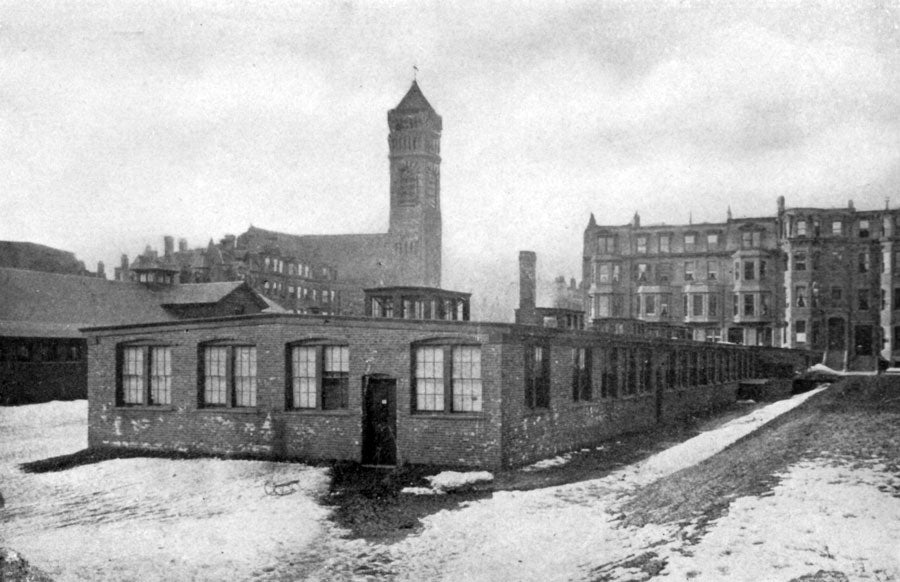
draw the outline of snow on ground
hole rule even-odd
[[[426,477],[433,489],[441,491],[452,491],[478,484],[491,482],[494,478],[492,473],[484,471],[458,472],[453,471],[445,471],[433,476]]]
[[[900,499],[882,491],[879,487],[897,490],[900,479],[872,468],[830,463],[827,459],[792,465],[770,496],[740,498],[734,501],[728,511],[687,555],[672,552],[666,571],[667,578],[675,580],[716,581],[727,579],[731,581],[788,580],[821,570],[843,572],[852,580],[900,580]]]
[[[519,470],[526,472],[531,472],[543,470],[567,464],[572,459],[570,454],[565,455],[558,456],[551,458],[542,460],[524,467]]]
[[[169,580],[174,579],[245,580],[265,569],[274,569],[316,541],[328,512],[315,499],[328,488],[328,472],[301,465],[252,461],[137,459],[118,459],[52,473],[23,474],[16,464],[76,451],[86,446],[86,408],[83,401],[0,409],[0,488],[7,505],[0,513],[0,543],[22,553],[32,564],[47,571],[59,582],[70,580]],[[264,482],[270,478],[278,481],[299,480],[298,493],[281,497],[265,495]]]
[[[346,541],[313,580],[352,579],[361,562],[371,559],[390,562],[391,574],[402,580],[536,580],[545,581],[583,579],[601,565],[644,552],[649,546],[671,544],[678,539],[677,525],[650,525],[639,529],[619,527],[615,510],[636,488],[703,460],[824,389],[820,388],[764,407],[638,463],[599,479],[530,491],[496,491],[492,498],[468,503],[463,509],[439,512],[424,519],[425,531],[386,548],[359,541]]]
[[[707,458],[813,395],[819,390],[769,405],[604,478],[532,491],[502,491],[453,511],[441,511],[424,519],[424,530],[390,546],[348,539],[326,519],[329,510],[316,501],[329,485],[326,471],[295,464],[212,460],[119,459],[54,473],[22,474],[16,464],[84,449],[86,425],[84,402],[0,409],[0,488],[8,504],[0,512],[0,545],[11,547],[60,580],[255,580],[278,579],[339,580],[530,580],[639,579],[644,573],[626,560],[651,551],[669,563],[661,575],[673,580],[784,580],[821,570],[841,570],[857,580],[900,579],[900,500],[878,489],[895,492],[900,483],[876,465],[851,469],[831,459],[791,466],[771,495],[738,499],[698,542],[676,524],[623,527],[616,510],[639,487]],[[265,495],[264,482],[300,481],[298,493],[281,497]]]

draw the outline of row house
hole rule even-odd
[[[771,346],[780,344],[780,321],[776,307],[781,300],[782,286],[779,276],[782,260],[777,244],[776,220],[767,218],[732,219],[730,214],[725,223],[641,226],[639,214],[626,226],[599,226],[593,215],[585,232],[583,277],[585,282],[587,311],[591,320],[628,319],[686,327],[694,340]]]

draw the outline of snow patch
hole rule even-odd
[[[490,472],[482,471],[465,472],[445,471],[437,475],[426,477],[434,490],[444,492],[448,492],[470,487],[479,484],[493,482],[494,476]]]
[[[428,495],[443,494],[446,492],[426,487],[406,487],[401,490],[401,494],[424,495]]]
[[[571,454],[564,455],[542,460],[522,468],[521,471],[526,472],[531,472],[538,471],[567,464],[571,459]]]

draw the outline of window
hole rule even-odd
[[[671,280],[672,264],[670,263],[658,263],[656,270],[656,278],[659,283],[667,283]]]
[[[805,285],[799,285],[795,287],[796,305],[798,307],[806,307],[807,300],[806,295],[807,289]]]
[[[202,405],[206,407],[255,407],[257,392],[256,365],[256,348],[252,346],[213,345],[203,347]]]
[[[172,372],[171,364],[172,356],[171,347],[163,346],[127,346],[120,349],[121,362],[117,405],[124,406],[143,405],[150,406],[171,404],[171,394]]]
[[[838,286],[831,286],[831,300],[834,302],[838,302],[842,301],[842,287]]]
[[[323,345],[290,345],[290,391],[288,401],[288,409],[312,409],[331,410],[348,408],[347,398],[349,383],[349,350],[348,346]]]
[[[526,406],[531,409],[548,408],[550,404],[549,365],[549,348],[541,346],[525,346],[525,396]]]
[[[611,236],[602,236],[598,238],[598,254],[615,254],[615,237]]]
[[[656,304],[654,295],[645,295],[644,298],[645,315],[655,315],[656,311]]]
[[[768,263],[764,260],[760,260],[759,265],[759,279],[763,280],[764,279],[766,278],[767,264]]]
[[[694,281],[694,261],[686,261],[684,264],[684,281]]]
[[[843,231],[842,226],[842,222],[840,221],[833,221],[832,224],[832,235],[837,236],[841,236]]]
[[[418,346],[415,351],[415,410],[437,412],[445,411],[458,412],[480,412],[482,408],[481,350],[480,346],[457,345],[455,346]]]
[[[696,244],[696,234],[685,234],[684,239],[685,251],[691,251],[695,250]]]
[[[804,252],[796,252],[793,256],[794,267],[794,271],[805,271],[807,267],[807,254]]]
[[[608,263],[600,263],[598,273],[598,283],[609,283],[611,274],[611,265]]]
[[[749,281],[755,279],[755,261],[747,260],[743,262],[743,276],[744,280]]]
[[[648,240],[646,236],[639,236],[636,240],[636,252],[639,254],[647,254],[648,246]]]
[[[707,243],[708,249],[714,249],[718,247],[719,241],[719,237],[718,233],[708,233],[707,236]]]
[[[797,222],[797,227],[796,232],[797,236],[807,236],[807,224],[805,220],[801,220]]]
[[[797,320],[795,323],[795,335],[797,343],[806,343],[807,339],[806,334],[806,320]]]
[[[714,294],[708,294],[708,315],[712,317],[718,316],[718,296]]]
[[[594,317],[610,317],[610,295],[599,295],[595,297],[595,310]]]
[[[868,220],[859,220],[859,238],[868,238],[870,235],[870,224]]]
[[[692,316],[703,316],[703,294],[693,294],[692,299]]]
[[[662,234],[664,235],[659,235],[659,253],[670,253],[670,246],[671,236],[667,234]]]
[[[741,247],[747,249],[752,248],[756,248],[761,246],[761,231],[746,231],[741,233]]]
[[[740,280],[740,264],[739,260],[734,262],[734,267],[733,271],[734,273],[734,277],[736,281]]]
[[[733,316],[737,316],[739,313],[739,296],[736,292],[733,296]]]
[[[870,254],[867,252],[863,252],[858,254],[858,273],[865,273],[869,272],[870,268]]]
[[[591,350],[588,348],[573,348],[573,401],[590,401],[592,398],[591,373]]]
[[[755,312],[755,300],[753,294],[743,294],[743,316],[754,316]]]
[[[645,263],[640,263],[636,265],[636,269],[635,273],[637,281],[641,282],[645,282],[649,281],[650,277],[650,268],[649,264]]]
[[[858,309],[861,311],[865,311],[869,310],[869,289],[860,289],[858,292]]]
[[[766,316],[770,314],[771,310],[771,295],[768,293],[762,293],[760,296],[760,313],[762,316]]]

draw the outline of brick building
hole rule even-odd
[[[897,274],[900,248],[895,250],[899,210],[858,211],[851,202],[846,208],[787,208],[780,197],[775,216],[734,219],[729,211],[726,222],[679,225],[641,225],[638,214],[630,224],[622,226],[598,225],[593,214],[584,235],[584,277],[589,317],[599,319],[631,318],[646,322],[669,322],[689,327],[692,339],[813,349],[830,367],[875,370],[878,356],[890,362],[900,363],[900,281]]]
[[[846,208],[786,208],[780,199],[778,217],[781,245],[788,265],[783,277],[786,296],[784,345],[810,348],[822,354],[830,367],[874,370],[879,356],[894,365],[900,365],[900,252],[897,246],[900,211],[892,209],[857,211],[851,201]]]
[[[258,291],[277,301],[284,307],[302,312],[363,315],[364,309],[363,289],[382,286],[408,286],[439,287],[441,282],[442,234],[440,194],[440,143],[442,121],[414,81],[407,93],[396,107],[388,112],[390,189],[389,193],[390,219],[388,232],[375,234],[295,235],[253,227],[236,237],[228,235],[218,245],[211,242],[206,249],[188,250],[186,242],[180,241],[176,252],[171,237],[167,237],[162,257],[149,248],[131,264],[125,256],[116,273],[117,280],[132,280],[140,276],[177,277],[184,281],[246,280]]]
[[[482,467],[516,466],[735,400],[740,379],[789,373],[806,365],[807,352],[651,338],[640,338],[540,326],[460,321],[283,314],[262,314],[170,323],[103,327],[86,330],[89,340],[89,446],[306,459],[341,459],[381,465],[409,462]],[[158,373],[157,361],[170,362],[164,373]]]
[[[657,323],[675,323],[689,327],[694,340],[771,346],[780,344],[782,321],[779,306],[783,304],[783,260],[778,245],[776,219],[767,217],[735,219],[730,214],[726,222],[682,225],[642,225],[637,213],[630,224],[623,226],[600,226],[592,215],[584,236],[584,261],[583,272],[590,318],[636,319]]]

